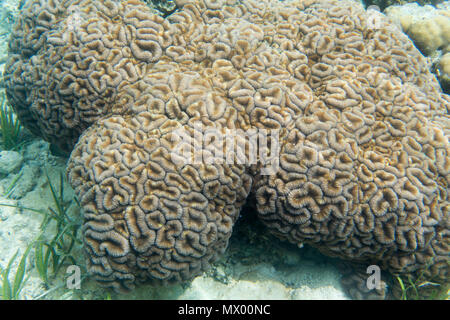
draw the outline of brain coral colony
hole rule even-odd
[[[8,98],[26,127],[67,151],[71,151],[67,174],[83,208],[84,216],[83,234],[90,272],[103,284],[118,289],[131,289],[139,282],[148,280],[169,282],[184,281],[200,274],[225,250],[235,222],[245,202],[253,204],[268,231],[295,244],[308,243],[329,256],[338,257],[364,269],[374,263],[389,275],[424,275],[427,281],[448,283],[450,245],[448,187],[450,177],[448,96],[443,94],[425,59],[408,38],[380,15],[374,20],[359,4],[345,0],[252,1],[218,0],[176,1],[178,10],[166,18],[151,14],[145,3],[138,0],[29,0],[25,4],[12,33],[5,77]],[[198,124],[222,133],[227,130],[269,130],[278,134],[279,149],[276,159],[280,166],[271,174],[262,174],[262,159],[251,165],[245,161],[182,162],[174,158],[174,130],[182,130],[197,142]],[[344,279],[353,297],[385,297],[385,290],[367,291],[356,273]],[[249,158],[249,147],[240,152]]]

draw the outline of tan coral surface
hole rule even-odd
[[[428,280],[448,282],[448,262],[450,245],[448,187],[450,177],[448,96],[443,94],[425,59],[406,36],[381,15],[375,21],[357,2],[327,0],[279,1],[250,1],[220,0],[176,1],[179,10],[165,19],[150,13],[145,4],[137,0],[30,0],[25,4],[10,41],[10,53],[5,75],[8,97],[22,121],[31,130],[72,153],[68,164],[68,177],[84,209],[85,221],[83,232],[90,270],[103,284],[117,288],[132,288],[136,282],[147,280],[177,281],[190,279],[205,270],[226,247],[234,224],[247,197],[255,204],[260,218],[273,234],[296,244],[309,243],[329,255],[364,264],[377,264],[384,270],[395,274],[420,272],[433,259],[427,273]],[[249,145],[239,150],[231,163],[221,161],[216,145],[198,141],[199,134],[211,129],[226,135],[228,129],[247,133],[267,129],[279,136],[269,144],[278,147],[278,170],[270,175],[262,174],[264,156],[252,165],[242,159],[251,157]],[[193,146],[207,161],[187,163],[177,156],[180,145],[175,140],[174,130],[181,130],[194,140]]]

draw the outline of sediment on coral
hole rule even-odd
[[[5,80],[8,98],[25,126],[71,154],[66,172],[84,211],[83,234],[90,272],[104,285],[127,290],[142,281],[182,282],[202,273],[226,248],[235,222],[245,201],[254,202],[259,218],[272,234],[296,244],[308,243],[325,254],[363,265],[374,264],[391,274],[414,274],[427,267],[427,280],[441,283],[448,281],[448,260],[450,247],[448,187],[450,167],[449,148],[449,96],[443,94],[435,77],[430,73],[428,61],[398,28],[380,14],[376,19],[353,1],[311,0],[285,2],[271,1],[175,1],[179,9],[165,19],[150,12],[145,2],[102,0],[27,0],[11,37]],[[222,145],[204,142],[203,137],[210,130],[224,134],[229,130],[245,132],[270,131],[269,146],[278,146],[278,152],[259,155],[257,163],[249,163],[251,146],[237,142],[233,161],[227,162],[221,157]],[[263,170],[266,159],[276,160],[277,170],[267,175]],[[200,151],[200,161],[182,157],[180,150]],[[360,289],[351,293],[358,297],[384,296]],[[180,143],[175,139],[180,129],[187,139]],[[349,283],[356,283],[362,277],[354,276]]]

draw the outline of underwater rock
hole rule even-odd
[[[366,6],[375,5],[382,9],[382,10],[386,8],[387,7],[395,5],[403,5],[409,3],[417,3],[423,5],[430,4],[435,5],[444,1],[445,0],[362,0],[362,1]]]
[[[0,151],[0,174],[9,175],[7,174],[13,173],[19,170],[22,165],[23,161],[23,157],[20,153],[15,151],[3,150],[4,151]]]
[[[11,177],[8,182],[12,184],[11,189],[8,193],[9,199],[20,199],[23,197],[35,187],[41,172],[40,167],[25,165],[15,176]]]

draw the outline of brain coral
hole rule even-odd
[[[443,94],[425,59],[406,36],[379,15],[369,14],[358,3],[344,0],[252,1],[220,0],[176,1],[179,10],[165,19],[151,13],[143,2],[136,0],[30,0],[25,5],[12,34],[5,77],[8,98],[24,124],[34,132],[71,153],[67,171],[84,211],[84,239],[90,271],[104,284],[116,288],[132,288],[135,283],[146,280],[183,281],[200,274],[225,248],[241,208],[247,200],[255,204],[258,215],[272,233],[293,243],[309,243],[326,254],[361,264],[376,264],[392,274],[413,274],[426,269],[427,280],[448,282],[448,262],[450,245],[448,187],[450,177],[448,96]],[[224,130],[269,130],[279,135],[269,145],[278,145],[278,170],[269,175],[262,173],[262,157],[252,164],[237,158],[230,163],[215,157],[214,148],[204,148],[197,135],[202,128]],[[200,153],[214,161],[184,162],[173,156],[180,145],[174,140],[174,130],[181,130],[200,144]],[[248,145],[236,153],[242,157],[251,157]]]

